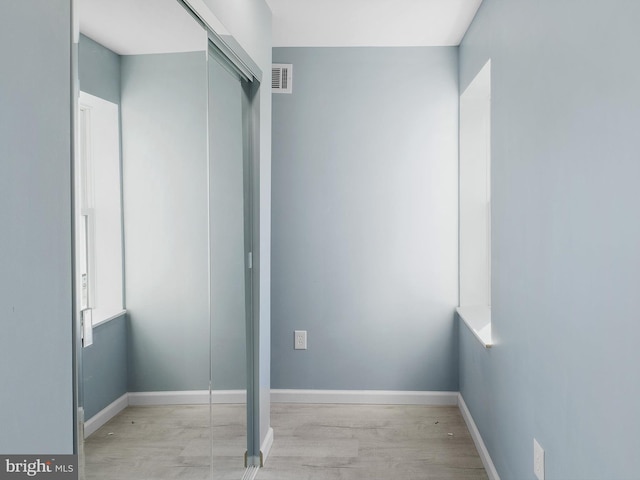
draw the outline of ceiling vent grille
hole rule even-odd
[[[285,93],[292,94],[292,64],[272,64],[272,93]]]

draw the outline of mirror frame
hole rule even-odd
[[[202,0],[177,0],[207,32],[209,43],[209,50],[213,49],[224,57],[241,72],[244,78],[242,85],[243,96],[242,100],[243,112],[245,183],[249,188],[245,189],[245,201],[248,208],[248,225],[251,233],[245,241],[245,249],[251,252],[252,269],[245,269],[247,282],[251,293],[246,300],[247,322],[246,326],[247,366],[247,450],[245,458],[245,466],[250,468],[263,466],[259,429],[260,419],[259,350],[260,327],[260,125],[260,86],[263,73],[250,56],[224,27]],[[84,419],[80,411],[82,390],[81,379],[82,330],[75,306],[72,310],[72,329],[73,341],[72,364],[73,386],[73,453],[79,457],[79,476],[84,479],[83,431]],[[78,0],[70,0],[71,8],[71,109],[72,128],[71,137],[71,176],[75,178],[75,157],[78,151],[78,104],[80,88],[79,73],[79,50],[80,28],[77,6]],[[72,232],[76,229],[75,187],[72,181]],[[72,235],[72,272],[76,271],[76,249],[75,235]],[[77,280],[74,274],[72,278],[73,306],[77,301]]]

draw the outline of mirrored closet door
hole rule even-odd
[[[76,313],[82,336],[76,356],[81,478],[94,479],[243,478],[248,434],[252,417],[247,410],[250,348],[251,302],[251,207],[247,109],[243,75],[209,41],[207,31],[177,0],[75,0],[75,7],[80,26],[78,41],[78,102],[75,174]]]
[[[243,455],[247,449],[247,422],[246,399],[247,380],[246,343],[247,301],[250,286],[245,273],[249,271],[245,211],[245,188],[243,158],[243,129],[240,79],[231,69],[223,67],[222,60],[212,52],[208,62],[209,84],[209,182],[211,302],[211,362],[212,384],[212,433],[214,462],[231,462],[230,468],[238,455]]]

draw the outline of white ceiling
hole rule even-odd
[[[273,46],[448,46],[459,45],[482,0],[266,0],[273,12]]]
[[[121,55],[164,53],[169,53],[207,50],[207,36],[204,30],[186,11],[176,0],[76,0],[81,32],[104,46]]]
[[[482,0],[266,0],[273,13],[273,46],[450,46],[459,44],[480,5]],[[122,55],[197,51],[206,49],[206,33],[176,0],[76,0],[81,32],[115,52]]]

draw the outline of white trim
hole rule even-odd
[[[458,394],[458,404],[459,408],[475,444],[488,476],[490,480],[500,480],[499,476],[488,451],[484,443],[480,433],[462,396],[462,394]]]
[[[119,318],[126,315],[127,311],[126,309],[122,309],[122,310],[104,319],[97,321],[93,321],[92,323],[92,327],[95,328],[99,326]]]
[[[84,423],[84,438],[87,438],[128,406],[145,406],[178,405],[209,404],[209,390],[201,391],[178,391],[156,392],[130,392],[124,394],[92,417]],[[220,390],[211,392],[211,404],[246,404],[246,390]],[[271,443],[273,440],[273,432],[271,432]]]
[[[246,390],[212,390],[211,403],[214,404],[247,404],[247,395]]]
[[[87,438],[123,410],[129,405],[128,394],[126,393],[120,397],[96,414],[88,420],[84,422],[84,438]]]
[[[378,391],[271,389],[271,403],[367,404],[430,405],[437,406],[444,405],[448,406],[457,405],[460,410],[490,480],[501,480],[470,412],[461,394],[457,392]],[[84,438],[87,438],[128,406],[209,404],[209,390],[200,391],[138,392],[126,393],[107,406],[84,423]],[[211,403],[216,404],[233,404],[246,402],[246,390],[221,390],[211,392]],[[274,430],[270,427],[260,448],[263,465],[269,456],[274,440]]]
[[[174,405],[191,405],[208,404],[210,399],[208,390],[200,390],[196,391],[170,391],[148,392],[129,392],[129,405],[135,406]],[[216,404],[241,404],[246,403],[246,391],[242,390],[220,390],[211,392],[211,403]]]
[[[184,405],[209,404],[209,390],[200,390],[198,391],[170,391],[148,392],[129,392],[129,405],[134,406],[178,405]]]
[[[313,390],[291,389],[271,389],[271,403],[309,403],[332,404],[369,404],[392,405],[443,405],[452,406],[458,404],[458,392],[416,391],[386,391],[364,390]]]
[[[274,440],[274,430],[270,426],[260,448],[261,458],[263,466],[265,465],[270,453]]]
[[[491,306],[468,306],[466,307],[457,307],[456,311],[463,322],[469,329],[483,346],[488,349],[493,346],[492,336],[491,315]]]

